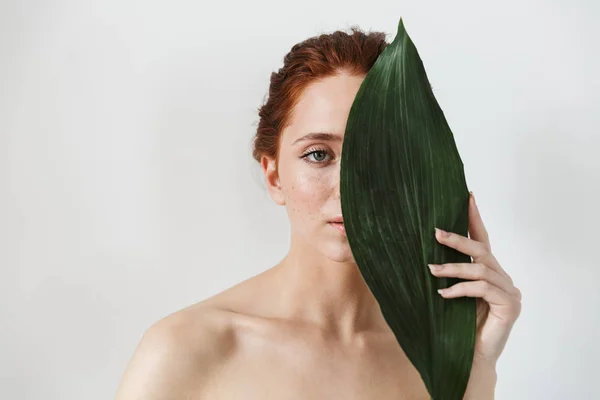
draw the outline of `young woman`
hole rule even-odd
[[[260,120],[255,138],[253,155],[262,167],[270,196],[276,204],[286,207],[291,227],[291,243],[288,254],[276,265],[212,297],[167,316],[150,327],[143,337],[126,371],[117,394],[119,400],[145,399],[280,400],[344,399],[349,400],[430,399],[419,374],[407,358],[384,319],[378,304],[362,278],[348,245],[341,212],[339,183],[341,150],[349,111],[361,82],[387,44],[383,32],[364,33],[353,26],[351,35],[341,31],[311,38],[294,46],[284,59],[284,67],[271,75],[268,101],[259,109]],[[520,311],[521,294],[491,253],[488,237],[475,203],[471,197],[469,238],[454,234],[437,233],[438,241],[473,257],[473,264],[446,264],[442,270],[431,269],[433,275],[461,277],[470,280],[451,287],[445,298],[468,296],[478,298],[479,321],[474,361],[465,399],[492,399],[496,380],[495,366]]]

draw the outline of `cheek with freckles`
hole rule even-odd
[[[311,230],[315,229],[315,225],[322,224],[327,216],[323,214],[323,206],[326,200],[327,192],[327,185],[324,179],[318,176],[309,175],[296,177],[285,192],[286,203],[288,215],[295,230],[308,234]]]
[[[310,171],[303,173],[297,173],[289,180],[284,192],[287,210],[291,225],[293,231],[318,252],[330,259],[340,262],[352,261],[353,257],[347,243],[344,238],[327,225],[327,220],[341,211],[339,196],[336,197],[337,177],[340,171],[333,168],[329,169],[324,168],[317,171]]]

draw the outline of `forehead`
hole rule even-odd
[[[290,143],[299,137],[311,132],[329,132],[343,135],[350,109],[360,85],[364,79],[364,75],[351,75],[343,74],[323,78],[308,85],[303,91],[292,113],[290,123],[282,140]]]

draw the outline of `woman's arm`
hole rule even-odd
[[[494,396],[497,379],[497,374],[495,366],[483,363],[474,362],[472,368],[467,387],[463,400],[493,400]]]

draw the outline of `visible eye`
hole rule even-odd
[[[325,162],[327,156],[331,156],[329,152],[325,149],[317,149],[307,153],[300,157],[307,161],[305,162],[312,163],[324,163],[324,160]],[[310,160],[311,156],[312,156],[314,161]]]

